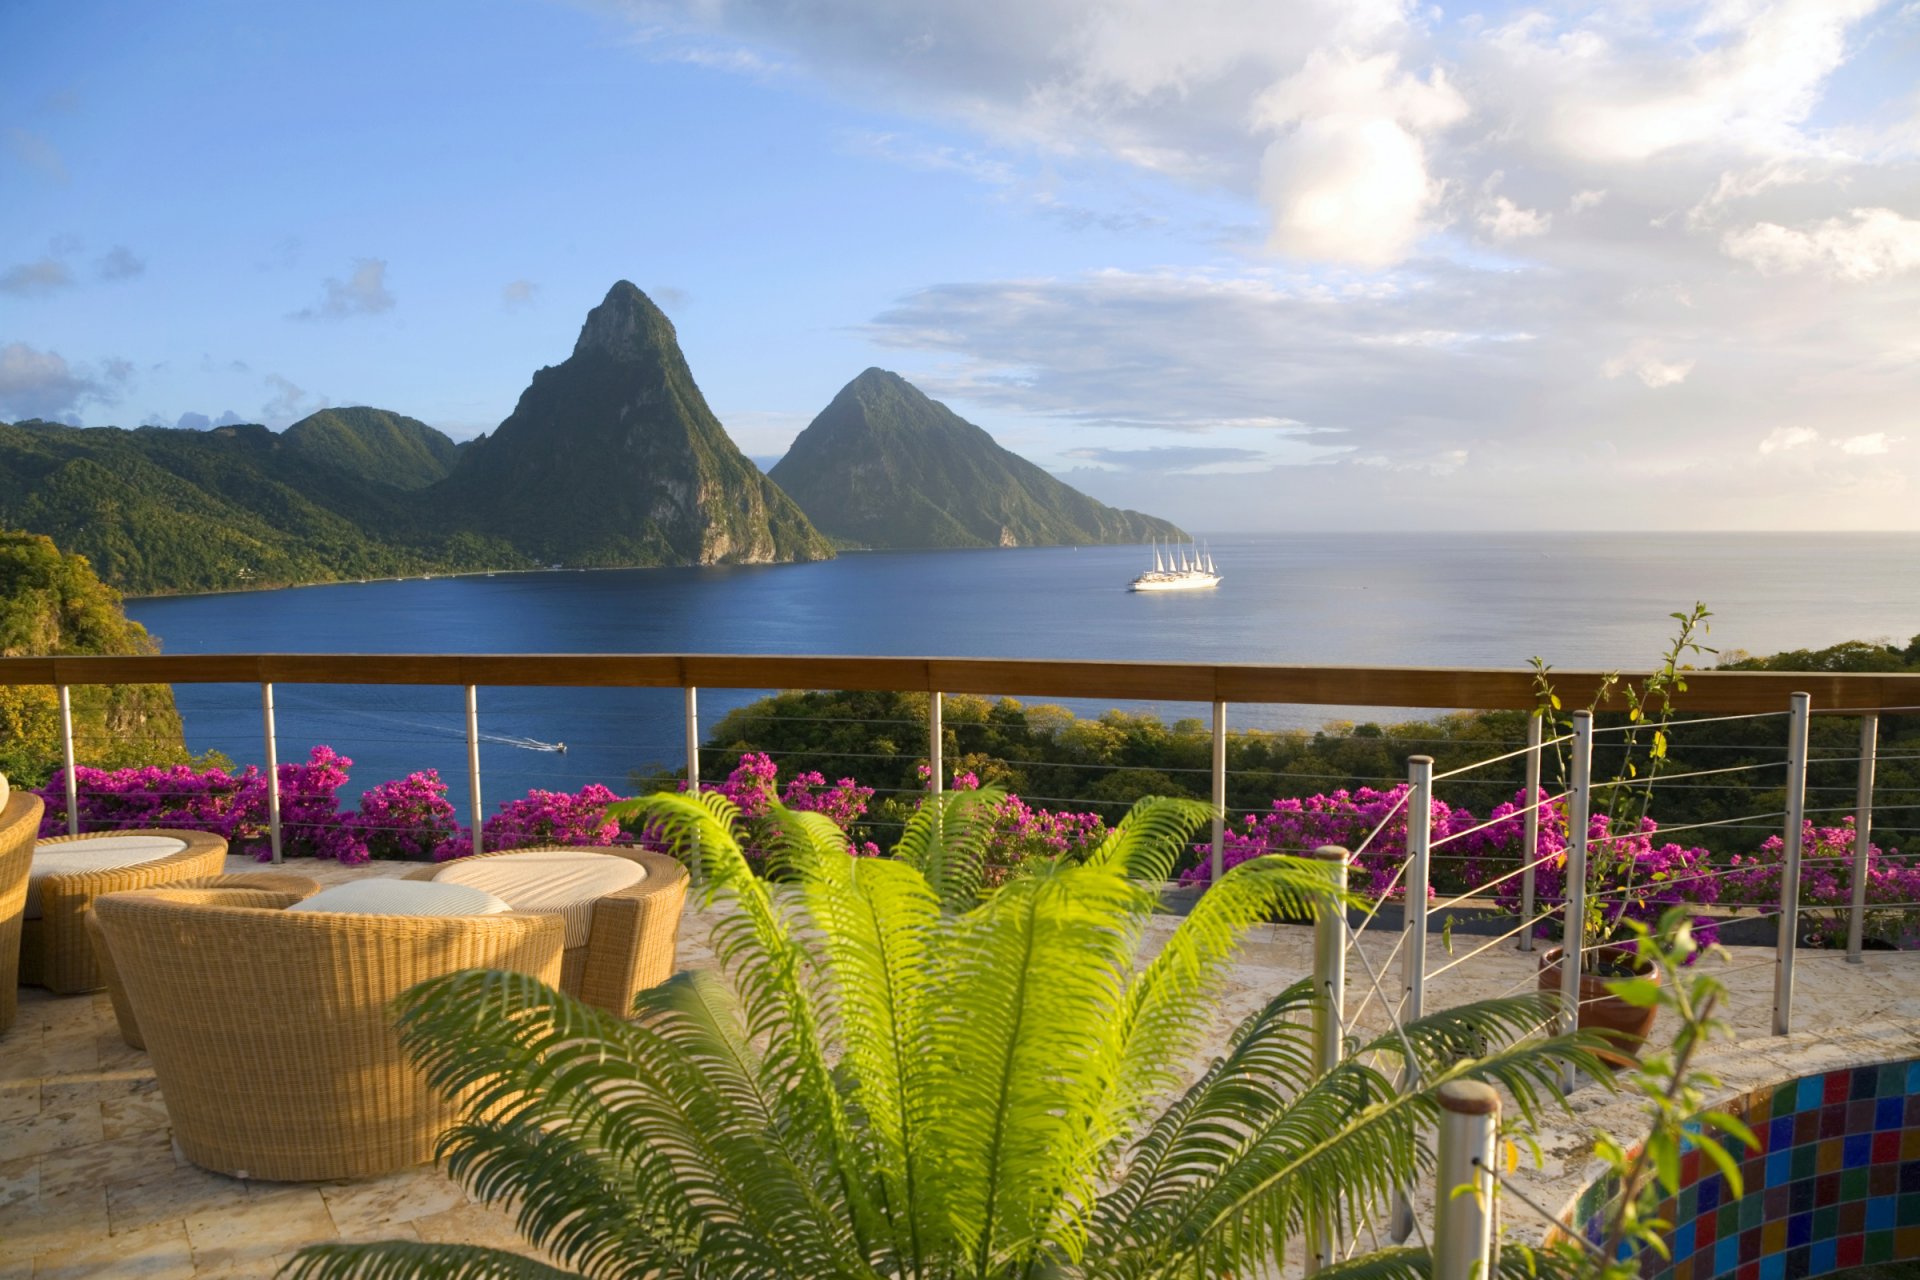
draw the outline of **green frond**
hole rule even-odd
[[[1210,822],[1215,810],[1203,802],[1187,799],[1149,796],[1138,799],[1120,823],[1084,858],[1085,865],[1109,867],[1133,880],[1154,883],[1166,882],[1198,831]]]
[[[1612,1077],[1595,1053],[1609,1046],[1605,1035],[1592,1031],[1533,1038],[1538,1029],[1550,1024],[1560,1004],[1557,996],[1540,992],[1528,994],[1480,1001],[1439,1010],[1382,1035],[1359,1050],[1361,1056],[1376,1054],[1407,1063],[1409,1046],[1420,1087],[1425,1091],[1450,1078],[1479,1079],[1505,1088],[1527,1121],[1537,1123],[1545,1100],[1565,1105],[1558,1081],[1568,1064],[1612,1088]]]
[[[1554,1094],[1553,1081],[1566,1063],[1592,1060],[1579,1037],[1520,1041],[1478,1058],[1444,1061],[1442,1055],[1475,1036],[1486,1042],[1538,1026],[1539,1003],[1525,999],[1464,1006],[1409,1025],[1407,1038],[1426,1067],[1418,1089],[1401,1093],[1363,1052],[1299,1089],[1299,1058],[1265,1063],[1253,1054],[1278,1032],[1277,1024],[1264,1024],[1240,1041],[1225,1063],[1193,1087],[1205,1096],[1182,1099],[1180,1122],[1172,1135],[1155,1135],[1156,1186],[1148,1193],[1133,1189],[1124,1215],[1101,1215],[1100,1243],[1148,1274],[1171,1266],[1239,1270],[1282,1256],[1286,1243],[1304,1228],[1309,1213],[1330,1217],[1338,1235],[1377,1210],[1395,1185],[1411,1185],[1432,1161],[1418,1134],[1438,1115],[1432,1089],[1448,1078],[1475,1078],[1507,1086],[1525,1109]],[[1391,1042],[1384,1038],[1369,1048],[1386,1052]]]
[[[716,1253],[741,1255],[770,1275],[775,1261],[754,1252],[771,1239],[802,1274],[842,1274],[861,1253],[847,1232],[849,1217],[828,1149],[809,1138],[811,1117],[793,1093],[756,1078],[758,1064],[711,982],[685,978],[646,994],[646,1021],[631,1024],[518,976],[470,972],[422,985],[403,1004],[402,1041],[436,1087],[469,1097],[469,1120],[447,1134],[441,1149],[451,1171],[484,1200],[518,1200],[522,1230],[541,1248],[575,1263],[631,1255],[665,1267]]]
[[[1330,868],[1313,860],[1272,855],[1238,865],[1203,895],[1131,987],[1120,1035],[1126,1048],[1112,1103],[1131,1119],[1150,1100],[1173,1086],[1178,1065],[1190,1056],[1208,1023],[1210,1012],[1248,928],[1279,913],[1345,909],[1345,901],[1333,894]]]
[[[735,834],[740,810],[721,793],[705,790],[686,793],[662,792],[611,804],[605,814],[630,829],[641,826],[656,834],[672,854],[691,868],[698,868],[709,887],[709,896],[722,885],[735,883],[754,874],[740,850]]]
[[[1119,1045],[1114,1033],[1124,1002],[1139,928],[1152,899],[1141,889],[1108,869],[1068,867],[1008,884],[983,905],[950,922],[935,968],[941,1004],[936,1014],[928,1086],[943,1100],[925,1137],[941,1170],[946,1208],[959,1244],[978,1270],[1050,1243],[1076,1256],[1098,1168],[1083,1153],[1108,1139],[1113,1114],[1101,1106],[1119,1066]]]
[[[578,1280],[577,1273],[557,1269],[525,1256],[472,1245],[394,1240],[367,1244],[310,1246],[299,1251],[276,1275],[283,1280],[415,1280],[426,1275],[442,1280]],[[661,1280],[674,1280],[686,1272],[660,1272]]]
[[[920,872],[946,911],[963,911],[975,905],[981,896],[983,873],[991,839],[990,808],[1004,798],[1005,792],[994,787],[969,791],[950,791],[924,798],[906,824],[892,855]]]
[[[1432,1258],[1427,1247],[1404,1246],[1381,1249],[1343,1261],[1337,1261],[1314,1273],[1314,1280],[1430,1280],[1433,1270]]]

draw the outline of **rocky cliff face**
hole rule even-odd
[[[996,443],[986,431],[964,420],[896,374],[873,367],[850,382],[796,440],[770,474],[825,534],[850,544],[880,548],[998,547],[1142,542],[1185,535],[1168,521],[1100,504]]]
[[[638,288],[622,280],[588,316],[569,359],[536,373],[513,413],[494,433],[469,445],[444,489],[449,502],[469,501],[491,513],[500,533],[542,559],[574,565],[760,563],[829,557],[832,549],[794,502],[740,452],[709,408],[691,375],[669,320]]]

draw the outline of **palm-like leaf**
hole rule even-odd
[[[704,872],[720,972],[681,976],[641,997],[629,1023],[514,974],[467,973],[423,985],[402,1002],[402,1041],[436,1087],[461,1098],[467,1117],[441,1144],[449,1170],[485,1200],[515,1203],[518,1227],[537,1248],[584,1275],[677,1277],[1167,1277],[1251,1270],[1277,1260],[1309,1217],[1352,1225],[1425,1167],[1419,1134],[1436,1114],[1430,1087],[1459,1076],[1493,1080],[1531,1111],[1566,1062],[1591,1063],[1584,1041],[1518,1039],[1544,1015],[1534,997],[1449,1010],[1411,1025],[1316,1080],[1308,1044],[1313,987],[1298,982],[1241,1023],[1221,1056],[1178,1093],[1244,930],[1278,910],[1341,909],[1324,866],[1275,856],[1238,866],[1211,889],[1150,960],[1140,957],[1155,898],[1142,882],[1163,881],[1209,811],[1185,801],[1144,801],[1085,859],[1039,860],[1028,874],[988,892],[982,884],[991,793],[957,793],[922,806],[893,860],[850,857],[844,834],[819,815],[772,811],[771,881],[755,875],[737,845],[733,807],[714,795],[654,797],[626,808]],[[483,1252],[372,1245],[305,1251],[296,1265],[301,1277],[558,1275]],[[1412,1280],[1417,1258],[1380,1255],[1347,1280]],[[1390,1077],[1411,1064],[1423,1090],[1398,1093]]]

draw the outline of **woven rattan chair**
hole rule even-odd
[[[110,895],[97,900],[94,911],[150,1056],[179,1150],[196,1165],[237,1177],[297,1181],[367,1177],[425,1162],[457,1112],[404,1057],[394,1027],[392,1001],[419,982],[468,968],[519,970],[550,984],[559,978],[564,926],[557,916],[514,913],[468,916],[392,916],[289,911],[232,905],[232,891],[159,889]]]
[[[86,910],[98,896],[109,893],[170,885],[221,873],[227,853],[227,842],[216,834],[178,829],[145,829],[49,838],[39,842],[41,847],[57,847],[104,836],[162,836],[183,842],[183,850],[153,861],[103,870],[49,875],[39,881],[40,918],[23,922],[19,982],[43,986],[59,994],[76,994],[100,989],[104,985],[84,921]]]
[[[638,883],[595,900],[588,942],[566,950],[560,981],[561,989],[585,1002],[625,1017],[631,1014],[636,994],[664,982],[674,971],[678,929],[689,883],[687,869],[673,858],[628,847],[541,846],[477,855],[483,858],[542,852],[584,853],[623,858],[638,864],[646,874]],[[448,863],[408,873],[408,879],[432,880]]]
[[[10,1028],[17,1015],[17,986],[21,952],[20,941],[31,861],[44,806],[40,798],[29,792],[12,789],[0,813],[0,1033]]]
[[[282,909],[319,891],[319,883],[304,876],[281,872],[262,871],[201,877],[169,887],[219,892],[224,905]],[[90,906],[85,915],[85,925],[104,984],[109,994],[123,1041],[138,1050],[146,1047],[111,955],[101,935],[97,915]]]

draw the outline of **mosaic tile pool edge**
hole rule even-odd
[[[1866,1264],[1920,1259],[1920,1058],[1835,1070],[1753,1090],[1723,1108],[1747,1122],[1762,1145],[1741,1160],[1744,1197],[1727,1203],[1725,1177],[1696,1150],[1683,1156],[1680,1192],[1661,1206],[1660,1215],[1673,1223],[1670,1261],[1649,1253],[1641,1266],[1644,1280],[1804,1280]],[[1589,1186],[1577,1200],[1574,1218],[1590,1240],[1598,1242],[1613,1184],[1607,1179]]]

